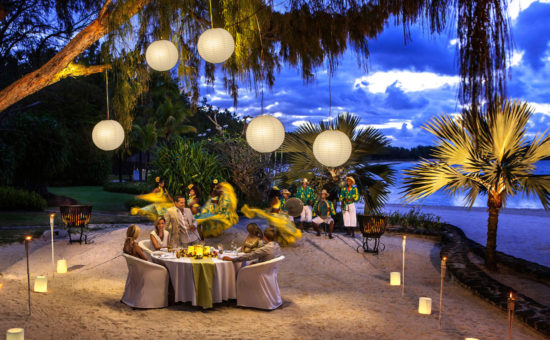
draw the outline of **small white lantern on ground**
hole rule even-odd
[[[316,138],[313,144],[313,152],[316,159],[322,164],[328,167],[336,167],[342,165],[350,158],[352,150],[352,145],[348,136],[344,133],[338,130],[326,130],[319,134]]]
[[[153,42],[147,47],[145,56],[148,65],[153,69],[159,71],[166,71],[172,69],[177,63],[179,56],[177,48],[171,41],[167,40],[159,40]]]
[[[432,299],[428,297],[420,297],[419,300],[419,304],[418,311],[420,314],[424,314],[428,315],[431,314],[431,309]]]
[[[285,137],[285,130],[283,124],[275,117],[268,115],[261,115],[261,116],[254,118],[248,125],[246,132],[246,139],[248,144],[255,150],[262,153],[268,153],[277,150],[283,142]]]
[[[390,275],[390,285],[393,286],[400,286],[401,284],[401,277],[400,272],[391,272]]]
[[[110,151],[114,150],[120,146],[123,142],[125,137],[123,128],[119,122],[115,120],[102,120],[94,126],[92,133],[92,138],[95,145],[100,149],[106,151]]]
[[[47,278],[44,276],[37,276],[35,277],[34,288],[34,292],[42,293],[46,293],[47,291]]]
[[[206,61],[212,63],[221,63],[230,58],[234,51],[234,39],[228,31],[222,28],[211,28],[202,33],[198,41],[197,47],[199,55]]]
[[[24,329],[22,328],[10,328],[12,329],[8,329],[6,335],[6,340],[24,340]]]
[[[67,273],[67,261],[64,259],[62,259],[57,261],[57,272],[58,274],[62,274]]]

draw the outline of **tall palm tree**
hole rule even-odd
[[[488,223],[485,262],[488,269],[496,269],[496,241],[499,212],[506,202],[507,197],[520,194],[538,197],[544,208],[550,210],[550,175],[534,175],[537,162],[550,156],[550,135],[537,135],[531,141],[527,139],[526,126],[534,111],[527,104],[519,101],[498,101],[476,114],[472,110],[468,110],[460,117],[456,118],[446,115],[435,118],[423,128],[436,136],[437,144],[433,153],[433,160],[422,160],[414,168],[405,171],[404,188],[405,199],[409,202],[424,198],[440,190],[452,195],[464,192],[466,196],[466,203],[470,208],[479,194],[486,196],[489,215]]]
[[[389,192],[388,188],[394,181],[394,171],[387,164],[368,164],[368,156],[380,152],[384,147],[389,145],[388,139],[379,131],[369,127],[363,128],[359,127],[360,117],[346,113],[341,113],[335,119],[316,123],[308,122],[302,125],[294,132],[286,134],[283,150],[290,165],[286,172],[282,174],[283,182],[289,184],[304,177],[313,178],[315,184],[321,185],[331,181],[335,178],[341,179],[341,175],[354,174],[359,191],[365,203],[364,207],[365,213],[372,212],[378,212],[387,201]],[[328,168],[319,163],[315,158],[313,152],[313,143],[316,137],[323,131],[332,129],[341,131],[348,135],[352,143],[352,153],[350,158],[344,165],[334,168]]]

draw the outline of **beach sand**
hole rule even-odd
[[[390,271],[401,271],[401,236],[384,235],[382,239],[387,249],[377,256],[355,252],[360,241],[337,234],[333,240],[308,233],[295,245],[282,249],[286,258],[280,266],[278,278],[284,303],[280,309],[270,312],[239,308],[233,303],[223,304],[205,312],[186,304],[155,310],[134,310],[119,302],[123,293],[127,270],[125,260],[120,255],[126,229],[112,229],[92,234],[94,243],[87,245],[69,244],[64,240],[55,242],[56,258],[67,258],[70,273],[51,277],[50,247],[46,241],[33,241],[31,260],[31,275],[48,274],[49,293],[45,294],[32,293],[32,316],[27,316],[27,280],[23,244],[14,244],[0,247],[0,283],[5,284],[0,291],[0,337],[11,327],[24,327],[26,339],[96,339],[153,338],[254,339],[260,338],[287,339],[460,339],[471,337],[487,340],[507,338],[507,317],[505,313],[475,296],[451,280],[446,280],[444,289],[442,329],[438,330],[439,292],[440,277],[439,266],[439,249],[434,239],[407,237],[405,294],[402,298],[400,287],[389,287]],[[220,241],[227,245],[233,240],[243,241],[246,235],[244,227],[248,221],[243,219],[240,224],[227,231],[220,238],[208,240],[208,244],[217,245]],[[542,335],[519,322],[514,322],[514,339],[544,339]],[[433,299],[433,315],[417,314],[418,299],[422,295]],[[152,229],[152,225],[141,225],[142,231],[140,239],[144,239]]]

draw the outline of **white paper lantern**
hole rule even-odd
[[[166,71],[172,69],[177,63],[179,55],[177,48],[171,41],[165,40],[159,40],[152,43],[147,47],[146,54],[146,60],[148,65],[155,70],[160,71]]]
[[[12,329],[8,329],[6,335],[6,340],[24,340],[24,329],[22,328],[10,328]]]
[[[57,272],[58,274],[62,274],[67,273],[67,261],[64,259],[62,259],[57,261]]]
[[[420,296],[419,301],[418,313],[423,314],[431,314],[431,309],[432,299],[428,297],[421,297]]]
[[[336,167],[345,163],[350,157],[352,150],[352,145],[348,136],[344,133],[338,130],[326,130],[317,136],[313,144],[313,152],[316,159],[322,164],[328,167]]]
[[[45,293],[47,292],[47,278],[44,276],[36,276],[34,283],[34,292]]]
[[[391,272],[390,275],[390,285],[393,286],[399,286],[401,285],[400,272]]]
[[[121,145],[124,140],[124,130],[120,123],[114,120],[102,120],[94,126],[92,133],[92,138],[95,145],[100,149],[105,151],[109,151],[113,150],[117,148]]]
[[[199,54],[205,61],[212,63],[221,63],[230,58],[234,51],[234,46],[235,44],[233,38],[229,32],[222,28],[212,28],[203,32],[199,38],[197,46]]]
[[[266,153],[272,152],[278,149],[284,141],[285,135],[285,130],[283,125],[279,119],[269,115],[262,115],[253,119],[249,124],[246,131],[246,139],[249,145],[255,150],[259,152]]]

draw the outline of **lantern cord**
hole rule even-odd
[[[209,2],[210,8],[209,6],[210,11],[211,27],[213,30],[214,26],[213,20],[212,9],[212,5],[211,0],[209,0]]]
[[[261,69],[260,73],[261,91],[261,115],[265,114],[264,113],[264,52],[262,37],[262,33],[257,16],[256,14],[255,17],[258,29],[260,44],[261,49],[260,51]]]
[[[331,110],[331,75],[329,70],[329,118],[332,119]]]
[[[106,69],[105,71],[106,89],[106,94],[107,116],[107,120],[109,120],[109,98],[108,81],[108,74]]]

